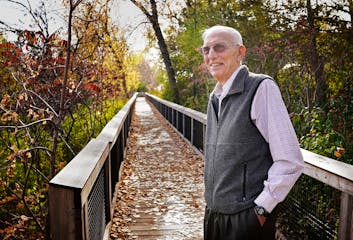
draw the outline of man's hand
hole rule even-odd
[[[261,226],[263,226],[266,220],[266,217],[270,216],[269,215],[269,214],[266,210],[266,209],[260,206],[255,206],[254,209],[256,215]]]
[[[256,213],[257,219],[258,221],[259,219],[259,222],[261,226],[261,227],[265,224],[266,220],[266,217],[265,216],[257,215]]]
[[[261,226],[263,226],[266,220],[266,217],[261,215],[256,214],[256,215]]]

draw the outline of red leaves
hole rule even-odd
[[[10,42],[3,42],[5,43],[0,43],[0,51],[4,54],[2,55],[8,56],[10,55],[12,50],[16,49],[16,48],[15,44],[14,44]]]
[[[86,89],[91,91],[95,94],[101,93],[100,92],[101,90],[96,84],[92,83],[84,83],[83,87]]]
[[[26,226],[28,221],[31,219],[24,215],[22,215],[17,218],[17,222],[16,224],[7,226],[5,229],[0,229],[0,236],[4,236],[3,237],[4,240],[9,239],[23,239],[24,234],[26,230]]]
[[[68,44],[66,40],[62,40],[60,41],[59,42],[59,46],[62,47],[66,48]]]
[[[5,43],[0,43],[0,66],[2,65],[5,67],[9,67],[15,65],[19,63],[19,58],[22,52],[21,48],[16,47],[16,45],[12,43],[8,42],[3,42]]]
[[[35,45],[39,43],[40,42],[45,42],[46,40],[44,34],[40,31],[36,31],[23,30],[19,36],[20,37],[24,38],[30,45]]]
[[[64,65],[65,63],[65,58],[63,57],[56,57],[58,58],[53,58],[51,61],[53,65]]]

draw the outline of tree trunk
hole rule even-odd
[[[59,131],[61,130],[63,121],[65,116],[65,108],[64,104],[65,100],[66,90],[68,80],[68,76],[70,64],[71,50],[71,39],[72,35],[71,33],[73,12],[75,8],[79,5],[82,0],[78,0],[74,3],[70,0],[70,6],[68,20],[68,37],[66,49],[66,56],[65,63],[64,78],[63,83],[61,87],[61,91],[59,113],[57,118],[55,121],[55,125],[53,133],[53,142],[51,159],[50,164],[51,162],[50,171],[50,178],[54,177],[56,171],[55,162],[55,158],[59,140]]]
[[[169,53],[162,33],[160,27],[158,23],[153,22],[152,24],[158,41],[158,45],[160,49],[162,56],[168,75],[169,82],[171,90],[173,94],[173,100],[176,104],[180,102],[178,89],[176,85],[176,82],[174,70],[171,62]]]
[[[156,36],[162,57],[167,71],[170,88],[173,94],[173,100],[175,103],[179,103],[180,101],[178,88],[177,88],[175,76],[170,57],[168,49],[162,32],[158,20],[158,14],[156,2],[155,0],[150,0],[151,8],[153,13],[149,13],[145,7],[139,2],[135,0],[130,0],[133,4],[139,8],[145,15],[149,21],[151,23]]]
[[[318,103],[320,107],[325,107],[327,102],[326,95],[327,87],[324,76],[324,57],[320,56],[318,52],[317,45],[317,31],[315,27],[315,16],[314,11],[311,6],[311,0],[307,0],[307,6],[308,18],[310,37],[309,52],[310,50],[310,60],[312,72],[315,78],[316,84],[316,88],[313,97],[313,104]]]

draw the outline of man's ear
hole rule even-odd
[[[244,56],[245,58],[246,51],[246,47],[242,45],[240,46],[239,47],[239,54],[243,60]]]

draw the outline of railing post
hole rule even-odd
[[[194,124],[194,120],[192,119],[190,119],[190,141],[192,145],[195,145],[194,136],[194,126],[195,128]]]
[[[184,137],[185,137],[186,133],[186,118],[185,114],[182,114],[182,119],[183,127],[182,132],[181,132]]]
[[[108,154],[108,159],[105,163],[105,190],[104,192],[106,196],[105,211],[106,211],[105,216],[106,214],[106,222],[109,222],[112,218],[113,215],[111,210],[112,208],[112,202],[111,204],[112,196],[112,185],[115,185],[115,183],[112,183],[112,179],[111,174],[112,170],[111,165],[111,151],[109,155]],[[108,143],[111,145],[112,145],[112,143]]]
[[[339,239],[342,240],[353,240],[353,196],[348,194],[349,193],[342,192],[341,195],[340,215],[339,232]]]
[[[206,137],[206,124],[203,124],[203,140],[202,138],[203,144],[203,150],[202,148],[203,152],[205,152],[206,140],[205,141]]]
[[[50,234],[50,239],[61,240],[79,240],[83,239],[82,226],[81,209],[80,194],[78,189],[68,188],[64,188],[60,186],[49,185],[49,212]]]

